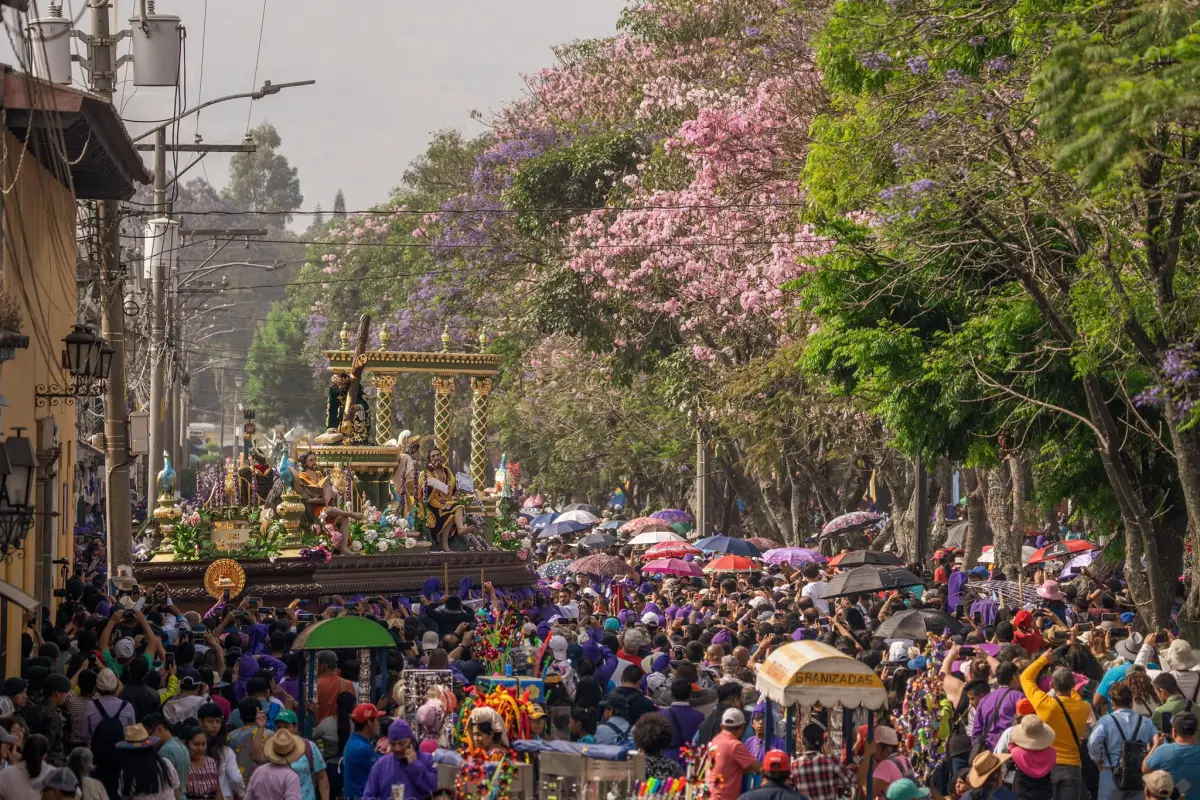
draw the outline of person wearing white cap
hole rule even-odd
[[[744,777],[748,773],[752,774],[761,771],[761,766],[741,740],[747,725],[744,713],[739,708],[727,708],[721,714],[721,730],[712,740],[709,751],[711,760],[706,782],[709,787],[711,800],[735,800],[740,795]]]
[[[1157,633],[1150,633],[1143,641],[1134,661],[1135,666],[1140,666],[1146,669],[1147,675],[1152,680],[1161,672],[1167,672],[1174,677],[1181,694],[1195,705],[1200,694],[1200,672],[1195,671],[1200,664],[1200,655],[1187,640],[1172,637],[1167,648],[1160,653],[1156,652]],[[1158,660],[1163,669],[1157,670],[1149,668],[1150,660]]]
[[[562,675],[561,685],[568,699],[573,702],[576,696],[577,680],[576,674],[568,659],[568,641],[564,636],[556,634],[549,638],[548,647],[551,654],[551,665],[559,669]]]

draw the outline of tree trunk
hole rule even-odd
[[[935,549],[941,546],[948,536],[948,523],[946,517],[946,509],[951,503],[952,482],[953,480],[951,464],[948,458],[942,456],[937,459],[933,475],[936,486],[936,493],[931,490],[930,494],[934,499],[936,514],[930,534],[930,546]],[[920,553],[917,558],[924,559],[928,557],[930,553]]]
[[[891,522],[897,551],[907,561],[915,558],[917,548],[915,523],[917,511],[916,507],[915,474],[912,463],[897,454],[892,454],[885,462],[881,462],[880,474],[887,485],[892,497],[892,511]]]
[[[1012,522],[1011,529],[1003,534],[993,530],[997,552],[997,563],[1001,565],[1006,575],[1015,575],[1022,566],[1022,547],[1026,522],[1024,499],[1026,492],[1026,462],[1019,454],[1012,454],[1007,457],[1012,489]]]
[[[1178,431],[1178,424],[1167,414],[1169,428],[1175,448],[1175,454],[1178,465],[1178,475],[1187,512],[1189,537],[1192,553],[1190,590],[1179,620],[1182,634],[1190,641],[1200,641],[1200,557],[1200,502],[1200,432],[1194,428],[1184,432]]]
[[[730,445],[722,449],[722,453],[717,460],[727,479],[738,497],[743,500],[751,527],[757,532],[763,535],[775,537],[781,535],[764,507],[756,483],[742,471],[737,461],[740,455],[734,446]]]
[[[968,503],[968,526],[964,544],[964,560],[963,569],[968,570],[974,567],[981,548],[981,543],[986,534],[987,515],[985,499],[986,489],[986,479],[983,468],[969,468],[962,471]]]
[[[1010,465],[1005,461],[998,466],[985,470],[986,482],[986,510],[988,521],[992,531],[996,563],[1006,574],[1016,574],[1012,571],[1020,566],[1020,547],[1018,538],[1014,555],[1012,536],[1012,479]]]

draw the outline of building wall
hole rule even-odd
[[[0,287],[21,306],[23,331],[30,339],[29,349],[16,351],[16,357],[0,366],[0,390],[8,404],[0,410],[0,425],[7,436],[15,425],[27,428],[23,434],[34,438],[36,450],[37,419],[54,416],[61,452],[53,485],[54,508],[46,509],[42,497],[36,497],[37,512],[58,511],[59,517],[51,519],[53,540],[51,557],[72,559],[73,489],[70,485],[74,470],[75,406],[62,404],[43,408],[35,407],[35,386],[54,383],[63,386],[65,373],[61,368],[62,340],[75,323],[77,302],[75,232],[76,208],[72,191],[57,181],[30,152],[23,155],[23,143],[5,129],[4,140],[2,215],[3,261],[0,270]],[[0,579],[35,597],[39,595],[36,557],[45,520],[37,516],[21,553],[9,562],[0,561]],[[10,603],[8,607],[5,666],[7,675],[19,674],[22,610]]]

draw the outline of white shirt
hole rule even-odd
[[[1173,670],[1169,672],[1175,679],[1185,699],[1194,700],[1200,700],[1200,673],[1194,669],[1186,671],[1177,671]],[[1154,646],[1147,644],[1143,644],[1139,651],[1134,664],[1145,668],[1147,676],[1152,680],[1160,674],[1161,670],[1156,670],[1146,667],[1151,659],[1159,660],[1159,656]]]
[[[828,615],[829,611],[829,602],[823,599],[826,583],[818,581],[805,584],[801,592],[802,595],[811,598],[814,606],[821,615]]]
[[[560,604],[557,606],[561,611],[563,616],[568,618],[575,619],[579,619],[579,606],[577,601],[573,600],[566,604]]]

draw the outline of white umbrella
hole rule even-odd
[[[599,522],[599,518],[585,510],[578,509],[565,512],[556,517],[555,522],[570,521],[586,525],[593,525]]]
[[[634,545],[651,545],[665,542],[686,541],[683,537],[671,531],[649,531],[640,534],[631,539],[627,544]]]
[[[995,562],[995,550],[994,547],[982,553],[980,557],[977,559],[977,563],[987,564],[991,564]],[[1022,564],[1028,564],[1031,558],[1036,551],[1036,548],[1026,545],[1022,545]]]

